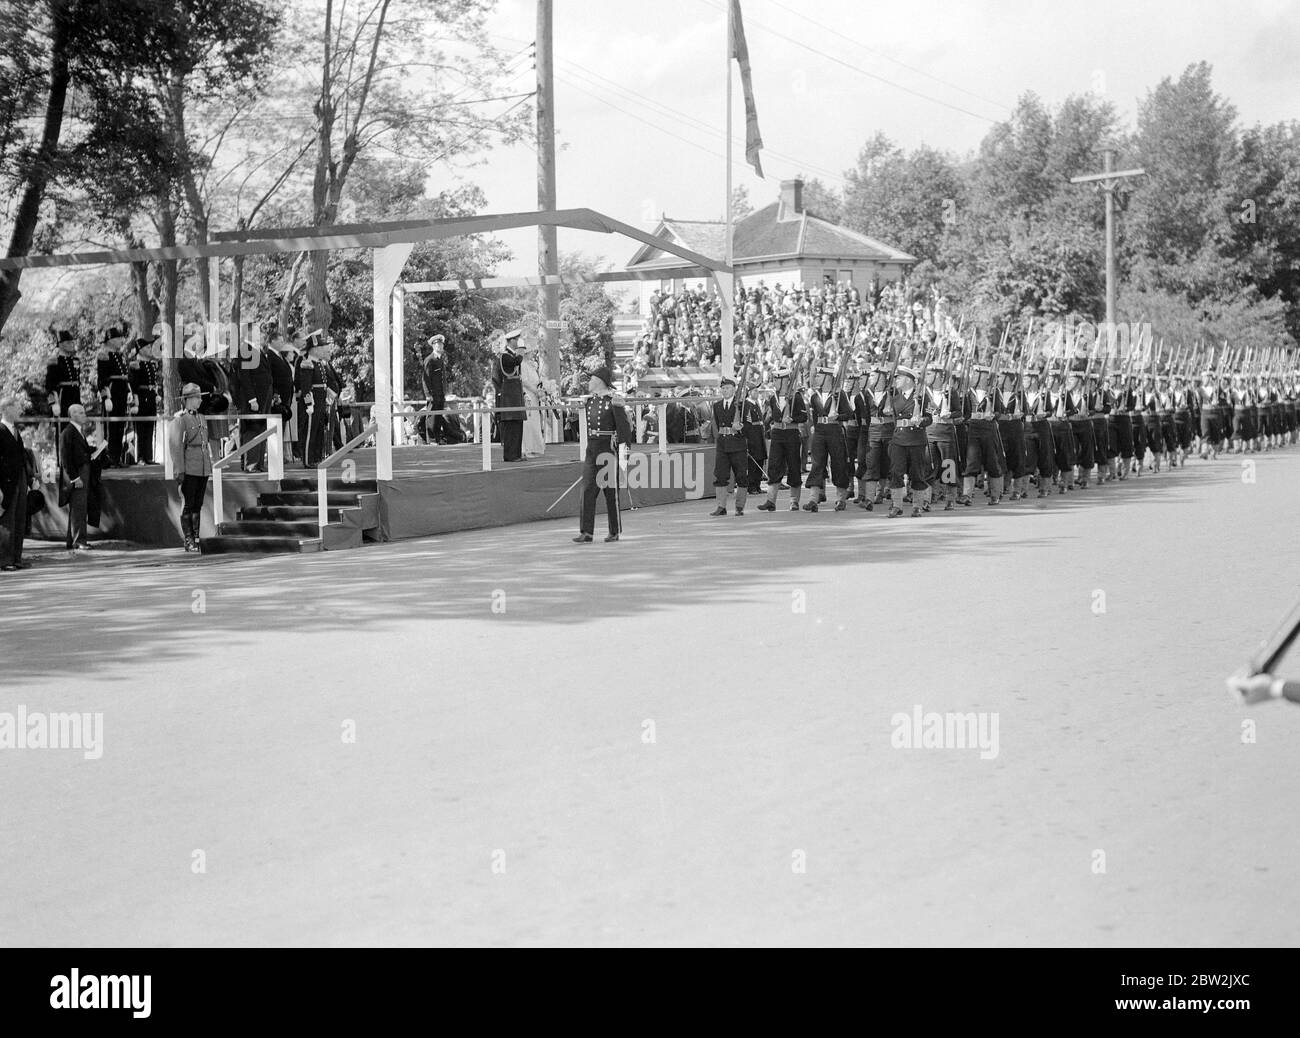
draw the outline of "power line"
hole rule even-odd
[[[768,0],[772,5],[800,18],[821,29],[834,34],[846,42],[901,66],[909,70],[1010,113],[1012,109],[1003,104],[934,75],[891,56],[860,41],[846,35],[838,29],[818,21],[776,0]]]
[[[568,58],[562,59],[566,64],[573,65],[587,75],[582,78],[602,81],[606,84],[631,96],[630,100],[637,97],[648,108],[662,109],[662,113],[684,120],[713,135],[722,135],[723,129],[711,125],[687,113],[683,112],[620,84]],[[797,157],[782,153],[769,148],[765,145],[763,149],[764,154],[768,154],[845,184],[849,183],[846,178],[830,170],[805,161]],[[743,138],[733,137],[733,143],[744,143]],[[570,75],[581,74],[570,72]]]
[[[857,65],[853,64],[761,23],[746,19],[746,24],[761,29],[770,34],[843,67],[917,97],[990,123],[996,123],[997,120],[962,107],[922,93]],[[709,0],[698,1],[716,11],[726,10]]]

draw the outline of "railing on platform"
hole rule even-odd
[[[359,434],[328,457],[317,464],[317,496],[318,528],[325,528],[328,524],[328,469],[361,446],[378,431],[377,421],[371,421]]]
[[[280,414],[262,416],[267,422],[267,429],[213,463],[212,468],[214,501],[213,512],[214,523],[218,525],[224,522],[224,505],[222,475],[227,465],[243,457],[259,444],[267,443],[267,480],[278,482],[284,479],[282,423]],[[170,449],[166,452],[167,468],[171,468]]]
[[[87,425],[92,427],[111,423],[150,424],[163,427],[162,442],[156,445],[161,457],[153,462],[162,466],[162,478],[169,481],[176,477],[166,424],[174,421],[177,415],[137,416],[121,416],[87,415]],[[279,474],[273,477],[268,474],[268,478],[282,479],[284,447],[283,425],[280,414],[254,413],[250,414],[200,414],[206,423],[237,423],[243,421],[262,421],[268,423],[268,431],[273,422],[280,431],[273,441],[268,440],[268,465],[275,464]],[[67,416],[42,416],[31,415],[19,417],[19,423],[39,426],[49,424],[54,425],[54,439],[51,445],[57,454],[63,426],[71,421]],[[230,458],[231,454],[224,454],[222,460]],[[257,439],[266,439],[264,434]],[[255,444],[250,440],[249,447]]]
[[[422,409],[414,412],[393,408],[393,418],[402,417],[408,419],[441,415],[474,416],[474,442],[482,447],[481,471],[492,472],[491,416],[507,412],[538,411],[545,413],[578,411],[578,444],[580,457],[585,456],[588,437],[585,402],[587,398],[566,398],[541,404],[529,404],[507,407],[481,407],[457,409]],[[724,400],[719,396],[663,397],[623,397],[620,402],[629,406],[644,404],[655,405],[658,417],[657,445],[659,454],[668,454],[667,412],[669,405],[675,403],[687,406]],[[644,421],[637,412],[637,440],[641,440],[644,434]]]

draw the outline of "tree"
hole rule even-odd
[[[190,107],[199,101],[236,104],[238,97],[256,93],[279,19],[266,0],[167,0],[122,8],[118,31],[140,44],[139,68],[115,79],[102,75],[87,84],[89,133],[68,155],[68,179],[86,194],[92,219],[130,245],[142,244],[132,219],[147,216],[164,247],[176,244],[179,226],[189,223],[189,243],[206,244],[208,236],[208,201],[200,186],[214,159],[195,143],[188,122]],[[159,263],[159,303],[148,290],[144,265],[131,265],[137,308],[137,327],[148,330],[159,316],[167,330],[176,327],[179,272],[176,260]],[[217,320],[208,293],[208,260],[199,259],[196,288],[203,319]],[[169,358],[165,406],[170,406],[176,389],[175,370],[181,347],[178,343]]]
[[[1213,91],[1210,66],[1203,62],[1189,66],[1176,82],[1166,76],[1140,105],[1133,145],[1134,157],[1148,173],[1132,192],[1127,209],[1124,248],[1139,286],[1185,292],[1192,300],[1227,290],[1235,274],[1214,261],[1215,242],[1232,237],[1221,187],[1234,178],[1238,152],[1235,127],[1236,109]]]
[[[426,167],[475,149],[489,135],[508,142],[517,139],[529,125],[526,111],[519,112],[527,94],[503,113],[491,116],[476,110],[505,64],[488,43],[483,24],[492,0],[407,0],[396,13],[391,0],[372,0],[353,6],[328,0],[318,36],[320,44],[315,97],[316,159],[311,191],[311,225],[322,226],[337,222],[350,174],[357,160],[370,149],[380,146]],[[328,253],[312,251],[305,260],[308,318],[313,327],[331,328],[332,310],[326,283]],[[412,68],[433,69],[435,74],[415,87],[408,74]],[[471,96],[461,99],[449,84],[451,79]],[[447,45],[453,43],[459,48],[454,55]]]
[[[731,204],[731,214],[732,220],[738,222],[753,212],[753,207],[750,201],[747,186],[739,185],[732,189]]]
[[[844,226],[876,238],[922,259],[935,259],[951,220],[961,209],[965,194],[965,187],[952,160],[936,150],[923,146],[908,155],[878,133],[860,152],[857,167],[848,173],[842,210]]]
[[[6,254],[8,258],[24,256],[30,252],[45,191],[57,172],[65,106],[74,68],[85,44],[77,25],[84,5],[76,0],[50,0],[44,11],[16,9],[11,20],[7,10],[3,33],[3,51],[15,61],[11,71],[0,82],[6,93],[0,100],[0,109],[7,109],[0,141],[0,151],[7,161],[0,171],[18,189],[19,197]],[[23,118],[36,108],[39,95],[34,86],[38,60],[33,38],[40,28],[48,28],[50,44],[44,63],[46,87],[40,139],[28,143],[19,127]],[[21,270],[0,270],[0,329],[5,324],[18,301]]]
[[[841,224],[843,217],[844,201],[839,191],[827,186],[820,179],[814,178],[805,182],[803,193],[803,204],[805,212],[834,224]]]

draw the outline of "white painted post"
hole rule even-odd
[[[393,408],[400,395],[393,382],[393,352],[390,332],[391,294],[413,246],[408,243],[372,249],[373,275],[373,348],[372,361],[375,374],[376,418],[376,478],[387,482],[393,479],[392,446],[394,442]]]
[[[480,436],[482,451],[482,471],[487,472],[492,471],[491,414],[481,409],[478,413]]]
[[[398,284],[393,290],[392,297],[393,378],[394,400],[399,402],[404,399],[405,384],[404,371],[404,289]],[[394,444],[403,445],[406,441],[405,419],[399,419],[394,428]]]
[[[588,433],[586,407],[580,405],[579,410],[579,459],[585,459],[587,451]]]
[[[213,470],[213,510],[214,522],[217,527],[217,534],[220,535],[220,526],[224,518],[224,508],[222,474],[224,470],[219,466],[215,466]]]
[[[318,520],[318,527],[322,528],[328,525],[327,481],[328,477],[328,470],[322,467],[317,469]]]
[[[273,481],[281,481],[284,477],[284,462],[282,416],[276,413],[268,417],[268,427],[271,432],[267,445],[268,455],[268,478]]]
[[[668,454],[667,421],[667,404],[657,404],[658,416],[658,436],[659,454]]]
[[[163,459],[163,474],[166,481],[171,482],[175,477],[172,453],[170,447],[170,437],[168,433],[171,416],[161,416],[158,425],[163,429],[161,448]]]

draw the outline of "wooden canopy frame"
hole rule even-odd
[[[184,260],[356,248],[373,249],[374,303],[373,363],[376,401],[391,401],[390,407],[377,407],[376,463],[378,480],[392,480],[393,406],[400,401],[402,381],[402,316],[393,317],[403,292],[516,287],[522,284],[556,283],[550,279],[485,279],[411,284],[398,293],[401,272],[416,243],[453,237],[531,227],[552,226],[599,233],[616,233],[672,253],[690,265],[671,272],[677,276],[711,276],[717,284],[722,301],[724,366],[731,360],[733,336],[732,298],[734,270],[726,262],[701,255],[593,210],[575,209],[325,226],[246,230],[215,233],[208,244],[0,258],[0,270],[102,265],[136,262]],[[641,280],[639,273],[595,275],[595,281]],[[219,264],[212,264],[213,288],[219,286]],[[219,292],[213,291],[213,312],[219,313]]]

